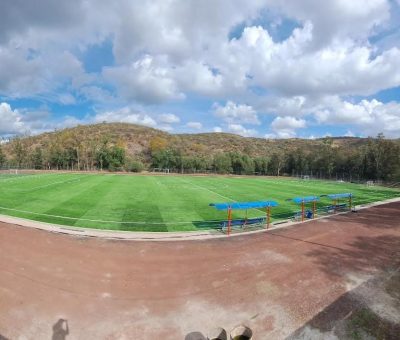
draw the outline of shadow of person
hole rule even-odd
[[[190,333],[185,336],[185,340],[207,340],[207,339],[202,333],[198,332],[192,332]]]
[[[68,320],[63,319],[59,319],[53,326],[53,331],[52,340],[65,340],[67,335],[69,335],[69,331]]]

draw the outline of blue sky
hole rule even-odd
[[[34,134],[77,125],[101,122],[127,122],[141,124],[175,133],[226,132],[263,138],[316,138],[324,136],[368,136],[383,132],[387,137],[400,138],[400,4],[398,0],[363,0],[322,2],[315,0],[241,0],[193,1],[189,0],[141,1],[121,0],[113,1],[76,0],[61,3],[49,0],[31,2],[2,1],[0,6],[3,19],[0,25],[0,138],[23,134]]]

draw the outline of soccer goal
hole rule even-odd
[[[169,174],[170,173],[170,169],[168,168],[153,168],[153,171],[152,172],[156,173],[160,173]]]
[[[15,169],[9,168],[0,168],[0,176],[4,177],[8,177],[12,176],[19,175],[19,170],[14,168]]]

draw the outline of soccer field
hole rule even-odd
[[[144,231],[186,231],[214,228],[218,226],[218,221],[226,219],[226,213],[213,209],[208,203],[261,200],[276,200],[280,206],[272,209],[272,221],[291,217],[295,211],[299,211],[299,207],[285,200],[297,196],[317,195],[333,193],[352,192],[355,196],[355,204],[362,204],[396,197],[400,197],[400,190],[329,181],[308,181],[259,177],[231,177],[213,176],[201,177],[173,175],[157,176],[104,174],[48,173],[39,173],[24,175],[0,174],[0,214],[21,217],[39,221],[72,226],[119,230]],[[249,217],[264,216],[265,212],[255,209],[248,212]],[[234,211],[233,218],[244,217],[244,211]],[[329,200],[323,198],[320,205],[330,205]]]

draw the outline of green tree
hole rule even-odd
[[[379,133],[375,139],[369,138],[367,146],[367,162],[369,169],[369,173],[372,178],[380,180],[385,180],[390,179],[392,175],[396,172],[399,162],[399,146],[392,141],[386,140],[383,134]]]
[[[113,146],[110,151],[110,164],[109,169],[112,171],[122,171],[125,164],[125,159],[126,155],[125,153],[125,149],[122,148],[117,146]]]
[[[12,143],[12,151],[15,159],[16,165],[20,168],[21,168],[26,159],[27,153],[26,147],[25,146],[22,142],[20,138],[15,138]]]
[[[216,172],[219,173],[224,174],[233,172],[232,171],[232,166],[231,157],[227,154],[223,153],[219,153],[214,156],[213,165]]]
[[[128,171],[132,172],[136,172],[138,173],[143,171],[144,169],[144,165],[141,161],[135,160],[131,160],[128,162],[127,169]]]
[[[3,167],[6,161],[6,158],[4,153],[3,153],[1,145],[0,146],[0,168]]]
[[[183,158],[180,151],[173,149],[163,149],[165,150],[160,150],[153,152],[152,157],[152,167],[157,168],[163,168],[174,169],[180,171],[182,170],[183,160]]]
[[[102,171],[103,169],[107,169],[109,168],[110,160],[110,154],[108,144],[108,140],[104,139],[96,153],[96,159],[97,167]]]
[[[269,159],[265,157],[254,158],[254,172],[260,175],[266,175],[268,171],[268,167]]]
[[[36,147],[32,155],[32,159],[31,159],[34,169],[43,169],[43,156],[41,147]]]
[[[284,165],[285,159],[285,154],[281,151],[282,152],[277,152],[272,154],[271,159],[269,165],[269,173],[272,175],[276,176],[280,176],[281,175],[281,171]]]

